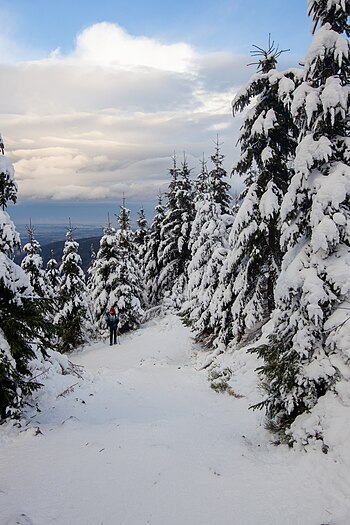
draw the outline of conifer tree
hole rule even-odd
[[[145,272],[144,276],[146,304],[150,307],[157,305],[160,301],[161,297],[161,292],[158,281],[161,269],[161,265],[159,259],[159,248],[161,237],[161,230],[165,215],[162,203],[162,197],[159,193],[158,199],[158,203],[155,209],[155,215],[150,227],[149,232],[144,260]]]
[[[188,165],[185,154],[184,157],[179,174],[179,186],[176,197],[178,204],[178,209],[180,220],[180,235],[178,239],[178,246],[180,258],[180,273],[185,276],[187,276],[187,267],[191,258],[190,243],[190,235],[193,221],[195,216],[194,199],[192,183],[190,179],[191,170]]]
[[[23,250],[26,255],[23,259],[21,265],[22,268],[29,277],[30,283],[35,294],[40,298],[47,299],[53,295],[47,277],[45,270],[43,268],[43,261],[41,255],[40,256],[41,250],[40,244],[34,236],[34,229],[30,220],[30,224],[27,229],[28,233],[29,242],[24,245]]]
[[[137,228],[134,234],[135,254],[137,263],[138,263],[140,275],[142,276],[142,279],[144,279],[145,269],[145,255],[147,247],[148,236],[149,232],[148,224],[147,220],[145,216],[143,207],[141,207],[138,213],[137,224]]]
[[[90,272],[91,277],[90,290],[92,301],[93,316],[97,326],[101,329],[106,328],[106,317],[111,307],[115,306],[118,298],[116,294],[116,290],[118,283],[117,267],[118,265],[118,254],[116,232],[115,228],[112,227],[108,215],[108,222],[103,231],[103,235],[100,241],[100,247],[97,253]]]
[[[78,253],[79,245],[73,238],[73,227],[69,224],[64,247],[62,261],[60,268],[61,280],[59,295],[59,310],[55,319],[59,340],[59,348],[61,352],[68,352],[88,341],[92,334],[92,328],[84,273],[81,266],[81,258]]]
[[[143,314],[142,305],[144,301],[144,292],[135,252],[136,252],[132,231],[130,227],[130,212],[123,204],[118,219],[117,241],[118,253],[118,263],[116,277],[117,283],[114,291],[114,295],[116,299],[116,305],[119,311],[120,329],[125,332],[136,328],[140,325]]]
[[[220,145],[217,138],[215,152],[211,159],[215,167],[208,173],[203,158],[202,167],[199,179],[202,190],[195,199],[196,215],[192,225],[190,245],[191,249],[191,259],[188,269],[188,277],[189,281],[188,290],[189,304],[185,306],[188,310],[187,319],[191,323],[197,338],[208,343],[211,339],[211,321],[210,306],[219,281],[219,274],[228,249],[228,234],[233,221],[233,211],[229,206],[231,198],[229,192],[230,186],[224,179],[226,172],[223,167],[223,156],[220,151]]]
[[[203,158],[201,162],[201,169],[194,182],[193,202],[194,204],[194,215],[191,227],[189,241],[190,257],[189,266],[193,257],[193,244],[198,238],[204,223],[205,223],[206,219],[205,213],[202,213],[202,204],[206,202],[212,198],[209,185],[209,175],[207,167],[207,163],[203,153]]]
[[[46,276],[51,290],[53,295],[56,299],[59,292],[61,281],[58,262],[54,256],[54,252],[55,251],[51,250],[51,257],[47,263],[46,268]]]
[[[90,262],[87,271],[87,284],[89,291],[92,278],[94,265],[96,260],[97,254],[95,250],[94,244],[92,243],[90,247]]]
[[[167,209],[162,226],[158,257],[162,268],[159,277],[159,286],[162,291],[163,296],[171,297],[172,304],[176,307],[181,306],[184,296],[187,278],[187,267],[191,256],[189,243],[191,227],[194,216],[194,210],[192,186],[190,178],[190,170],[185,156],[180,170],[176,164],[176,159],[174,156],[173,163],[173,168],[170,169],[170,175],[172,179],[169,185]]]
[[[296,146],[297,129],[290,114],[291,94],[295,88],[296,72],[291,70],[280,74],[275,68],[278,56],[282,53],[270,42],[267,51],[258,48],[254,55],[262,57],[258,63],[258,72],[238,94],[233,102],[233,114],[243,110],[255,100],[253,108],[248,111],[242,126],[239,141],[241,148],[241,156],[233,171],[246,177],[246,188],[242,194],[243,202],[237,214],[230,236],[231,249],[225,261],[221,274],[220,282],[212,308],[214,329],[218,334],[218,341],[226,345],[232,340],[237,343],[257,336],[261,327],[269,318],[274,308],[274,287],[280,270],[282,255],[280,247],[281,224],[280,215],[280,206],[292,174],[291,164]]]
[[[144,209],[145,208],[141,207],[138,213],[138,217],[136,222],[137,224],[137,228],[134,235],[134,242],[138,247],[143,248],[144,248],[146,243],[148,231],[148,223],[144,213]]]
[[[167,201],[165,214],[160,233],[160,241],[158,251],[158,258],[161,268],[158,280],[158,287],[161,291],[162,297],[170,294],[174,281],[179,274],[178,267],[179,251],[178,249],[177,238],[179,234],[180,227],[177,223],[177,202],[176,195],[179,184],[179,170],[177,166],[175,154],[173,160],[173,167],[168,170],[171,178],[166,196]]]
[[[349,308],[350,302],[350,186],[349,101],[350,55],[349,42],[343,33],[349,37],[348,19],[350,8],[349,1],[309,0],[309,10],[314,22],[314,28],[319,25],[305,59],[304,80],[294,93],[292,111],[301,134],[295,160],[295,174],[283,202],[282,218],[285,222],[282,240],[287,250],[276,288],[276,307],[268,342],[258,350],[265,362],[261,372],[267,399],[261,404],[266,408],[270,428],[282,439],[293,442],[294,438],[291,425],[298,415],[313,408],[320,397],[331,391],[336,393],[338,381],[349,379],[348,346],[350,330]],[[318,437],[323,430],[313,427],[311,435]]]
[[[38,388],[40,384],[31,375],[29,364],[33,357],[35,357],[34,346],[45,354],[47,327],[46,322],[38,305],[38,300],[33,297],[33,291],[27,275],[14,261],[15,250],[20,249],[20,238],[6,210],[9,201],[16,202],[17,196],[17,187],[14,177],[14,171],[11,162],[4,156],[0,156],[0,420],[10,416],[15,417],[19,412],[23,404],[25,397]],[[1,144],[2,152],[4,147],[1,138]]]
[[[227,177],[227,173],[223,166],[223,162],[225,157],[221,152],[218,135],[215,144],[215,153],[211,156],[211,160],[214,165],[209,174],[209,182],[214,202],[220,206],[220,213],[221,215],[225,214],[232,215],[232,208],[231,204],[232,198],[230,192],[230,184],[224,179]]]
[[[207,161],[206,162],[204,152],[203,157],[201,161],[201,170],[197,176],[194,182],[194,203],[202,199],[204,194],[208,194],[209,190],[208,176]]]

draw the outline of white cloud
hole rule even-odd
[[[165,44],[153,39],[142,36],[132,36],[119,26],[111,23],[103,22],[89,27],[80,33],[77,38],[75,51],[73,57],[98,66],[121,67],[149,67],[165,71],[171,71],[183,73],[191,72],[196,55],[193,49],[185,43]]]
[[[63,56],[57,51],[45,60],[0,65],[0,73],[3,79],[0,103],[1,127],[9,155],[14,159],[21,198],[78,199],[116,199],[123,191],[133,199],[155,196],[159,188],[166,184],[170,158],[175,148],[181,155],[184,150],[193,155],[190,160],[200,159],[203,151],[209,156],[213,151],[212,141],[218,130],[224,143],[223,151],[228,157],[226,167],[229,172],[235,154],[235,145],[239,121],[231,118],[231,104],[234,92],[243,80],[241,65],[247,60],[226,54],[202,55],[184,43],[166,44],[150,38],[131,36],[117,25],[103,23],[91,26],[78,35],[75,50],[68,56]]]

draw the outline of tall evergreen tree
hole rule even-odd
[[[40,384],[31,375],[29,364],[35,355],[34,348],[39,348],[45,354],[47,327],[37,300],[33,296],[33,290],[30,284],[29,279],[21,267],[14,263],[14,252],[20,248],[20,238],[6,210],[9,201],[16,202],[17,196],[17,187],[14,177],[14,171],[11,162],[4,156],[0,156],[0,420],[10,416],[16,416],[19,412],[26,396],[38,388]],[[1,146],[3,152],[3,143],[1,139]]]
[[[194,203],[195,211],[194,218],[192,222],[189,240],[190,258],[187,268],[187,278],[188,282],[187,299],[181,309],[181,315],[186,323],[190,324],[195,315],[194,310],[196,310],[199,301],[198,290],[207,261],[211,254],[205,251],[206,258],[202,260],[201,256],[199,261],[196,256],[198,250],[202,250],[203,239],[200,235],[208,217],[208,210],[212,197],[209,186],[209,176],[205,159],[203,153],[203,159],[201,162],[201,169],[194,182]]]
[[[225,214],[232,215],[232,208],[231,204],[232,198],[230,192],[230,184],[225,180],[227,177],[227,173],[223,166],[223,162],[225,157],[221,152],[218,135],[215,144],[215,153],[211,156],[211,160],[214,166],[210,171],[209,176],[209,182],[214,202],[220,206],[220,213],[221,215]]]
[[[147,248],[147,244],[149,232],[148,222],[145,216],[143,207],[141,207],[138,213],[137,224],[137,228],[134,234],[135,254],[137,263],[138,263],[140,274],[144,280],[145,272],[145,256]]]
[[[58,262],[54,256],[54,252],[55,251],[51,250],[51,257],[48,261],[46,267],[46,274],[48,282],[54,298],[56,298],[59,292],[61,281]]]
[[[142,305],[144,301],[144,292],[139,267],[136,258],[136,251],[133,237],[133,233],[130,227],[130,212],[123,204],[118,219],[117,241],[118,251],[117,284],[113,294],[116,298],[116,305],[119,311],[120,327],[122,331],[127,331],[136,328],[140,325],[143,314]]]
[[[196,215],[192,225],[190,245],[191,249],[191,259],[188,269],[188,294],[189,298],[187,320],[191,323],[197,338],[208,343],[211,341],[211,319],[210,306],[219,281],[219,274],[228,249],[228,234],[233,221],[233,212],[229,205],[231,198],[229,192],[230,186],[224,179],[226,172],[223,167],[223,156],[220,151],[220,145],[217,138],[215,152],[211,159],[215,167],[208,173],[203,159],[201,172],[199,179],[202,190],[195,198]]]
[[[193,257],[193,244],[197,239],[206,220],[205,213],[202,213],[202,204],[212,199],[212,193],[209,184],[209,175],[207,167],[207,163],[203,153],[203,159],[200,161],[201,169],[194,182],[193,200],[194,208],[194,213],[189,239],[189,251],[190,249],[189,266]]]
[[[144,247],[145,245],[148,232],[148,223],[144,212],[144,208],[142,207],[141,207],[138,213],[138,217],[136,222],[137,224],[137,228],[134,235],[134,242],[137,246],[145,248]]]
[[[95,250],[94,244],[92,243],[90,247],[90,262],[87,271],[87,285],[89,290],[90,290],[90,286],[94,269],[95,262],[97,257],[97,254]]]
[[[185,276],[187,275],[187,267],[191,258],[190,244],[189,240],[193,221],[195,214],[193,189],[192,182],[190,178],[191,170],[188,165],[188,164],[185,154],[184,157],[179,174],[179,186],[176,197],[178,204],[178,209],[180,220],[179,225],[181,226],[180,231],[180,235],[178,238],[178,245],[180,260],[180,264],[179,269],[181,274]]]
[[[174,164],[170,171],[171,180],[169,185],[167,209],[164,219],[161,231],[161,236],[158,254],[159,260],[162,268],[159,277],[159,286],[162,291],[163,297],[171,297],[171,300],[175,307],[180,307],[182,303],[186,286],[187,276],[187,267],[191,256],[189,243],[191,227],[194,216],[194,208],[192,186],[190,178],[190,171],[187,161],[185,157],[180,169],[176,166],[176,159],[174,156]]]
[[[203,196],[209,192],[208,174],[207,163],[203,152],[203,157],[201,161],[201,169],[196,178],[194,182],[194,200],[195,204],[198,200],[202,200]]]
[[[162,203],[162,197],[159,193],[158,199],[158,203],[155,209],[155,215],[151,224],[147,241],[144,261],[145,271],[144,277],[145,287],[146,304],[150,307],[157,305],[160,301],[161,297],[161,292],[158,281],[161,269],[161,265],[159,259],[159,248],[161,237],[161,230],[165,215]]]
[[[41,255],[40,256],[41,250],[40,244],[34,236],[34,229],[30,220],[30,224],[27,229],[28,233],[29,242],[24,245],[23,249],[25,256],[22,261],[21,266],[22,268],[29,277],[30,283],[37,297],[46,299],[51,298],[53,294],[50,287],[45,270],[43,268],[43,261]]]
[[[344,34],[349,36],[348,20],[350,5],[348,1],[309,0],[309,10],[315,26],[319,25],[305,59],[304,81],[294,92],[292,111],[301,134],[295,160],[295,174],[283,202],[282,218],[285,222],[282,240],[287,250],[276,289],[276,309],[268,343],[259,349],[259,354],[266,360],[261,372],[267,397],[262,404],[266,409],[270,427],[283,439],[293,441],[294,437],[289,427],[298,415],[313,408],[320,397],[330,391],[336,393],[338,381],[349,379],[348,346],[350,331],[349,315],[350,293],[350,182],[349,103],[350,53],[349,42]],[[313,428],[313,437],[317,437],[321,430]]]
[[[84,273],[81,266],[81,258],[78,253],[79,245],[73,238],[73,229],[70,223],[66,236],[60,272],[62,279],[59,294],[59,310],[55,319],[59,338],[59,342],[58,346],[61,352],[68,352],[88,341],[92,334],[92,328]]]
[[[233,102],[233,114],[243,110],[255,101],[254,106],[247,113],[241,129],[239,141],[241,148],[241,156],[233,171],[246,177],[246,187],[242,196],[243,200],[242,205],[237,214],[230,236],[231,249],[223,267],[215,301],[212,307],[214,328],[218,334],[218,340],[226,345],[233,340],[235,343],[256,337],[263,323],[267,321],[274,308],[274,287],[280,270],[282,255],[280,248],[281,225],[280,206],[292,174],[291,162],[294,155],[296,144],[297,130],[290,113],[291,94],[294,90],[297,75],[295,71],[278,72],[275,68],[280,51],[271,43],[266,51],[257,47],[256,55],[261,57],[258,63],[258,72],[237,95]]]
[[[106,317],[111,307],[115,306],[118,298],[116,294],[116,290],[118,283],[117,267],[118,265],[118,254],[116,230],[112,227],[108,216],[108,222],[103,231],[103,235],[100,241],[100,247],[97,253],[96,258],[91,268],[91,274],[90,290],[92,301],[92,306],[94,319],[98,327],[102,329],[106,327]]]

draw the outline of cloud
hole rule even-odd
[[[65,57],[58,50],[45,59],[0,65],[0,73],[3,79],[0,103],[1,125],[9,156],[14,160],[21,198],[62,200],[73,199],[91,200],[102,199],[116,199],[123,191],[134,200],[155,197],[159,188],[167,184],[172,151],[187,152],[195,172],[198,168],[203,151],[208,156],[213,153],[213,141],[218,131],[224,144],[223,153],[227,156],[226,167],[229,172],[236,153],[235,144],[240,121],[231,117],[231,102],[235,91],[247,77],[246,69],[247,57],[239,57],[226,53],[202,54],[185,43],[166,44],[146,37],[130,35],[116,24],[102,23],[87,28],[77,36],[75,50]]]
[[[175,107],[192,104],[193,81],[185,75],[164,72],[159,70],[141,69],[136,68],[128,71],[89,65],[82,63],[73,64],[63,59],[59,61],[43,61],[31,63],[1,66],[1,76],[6,79],[0,101],[0,113],[29,113],[39,115],[57,114],[77,112],[84,112],[113,108],[130,112],[140,111],[174,109]]]
[[[97,66],[120,67],[149,67],[164,71],[171,71],[183,73],[191,71],[191,67],[195,60],[196,54],[190,46],[184,43],[166,44],[144,36],[132,36],[119,26],[111,23],[103,22],[87,28],[77,36],[76,49],[72,56],[78,60],[93,64]]]
[[[236,89],[246,82],[255,71],[253,67],[247,67],[247,63],[251,61],[249,57],[242,55],[237,55],[226,52],[215,52],[200,57],[198,61],[198,73],[207,89],[218,90],[232,90]]]

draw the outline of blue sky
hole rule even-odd
[[[121,25],[132,34],[158,38],[170,42],[182,40],[207,51],[249,51],[251,43],[263,44],[269,31],[283,47],[288,47],[296,54],[303,54],[309,40],[309,22],[306,11],[306,0],[231,0],[220,1],[195,0],[170,2],[166,1],[122,0],[124,1],[104,0],[95,1],[89,0],[62,0],[58,2],[50,0],[12,0],[0,2],[1,9],[5,9],[10,19],[18,39],[35,52],[46,54],[59,46],[65,53],[72,50],[77,32],[97,22],[107,21]]]
[[[0,0],[0,74],[6,80],[0,102],[1,126],[8,154],[14,161],[19,187],[19,204],[9,210],[16,221],[27,222],[29,214],[34,222],[63,221],[72,208],[86,222],[104,222],[103,213],[125,194],[133,211],[142,204],[151,211],[158,189],[165,191],[170,157],[175,149],[182,156],[184,150],[195,175],[203,151],[208,158],[212,154],[213,140],[219,132],[228,172],[239,152],[235,145],[241,119],[232,119],[230,105],[235,93],[254,72],[254,67],[246,68],[252,44],[266,45],[269,31],[282,48],[290,48],[290,53],[281,56],[280,67],[294,67],[303,58],[311,38],[306,0],[257,0],[149,2],[132,1]],[[241,182],[233,180],[238,189]]]

